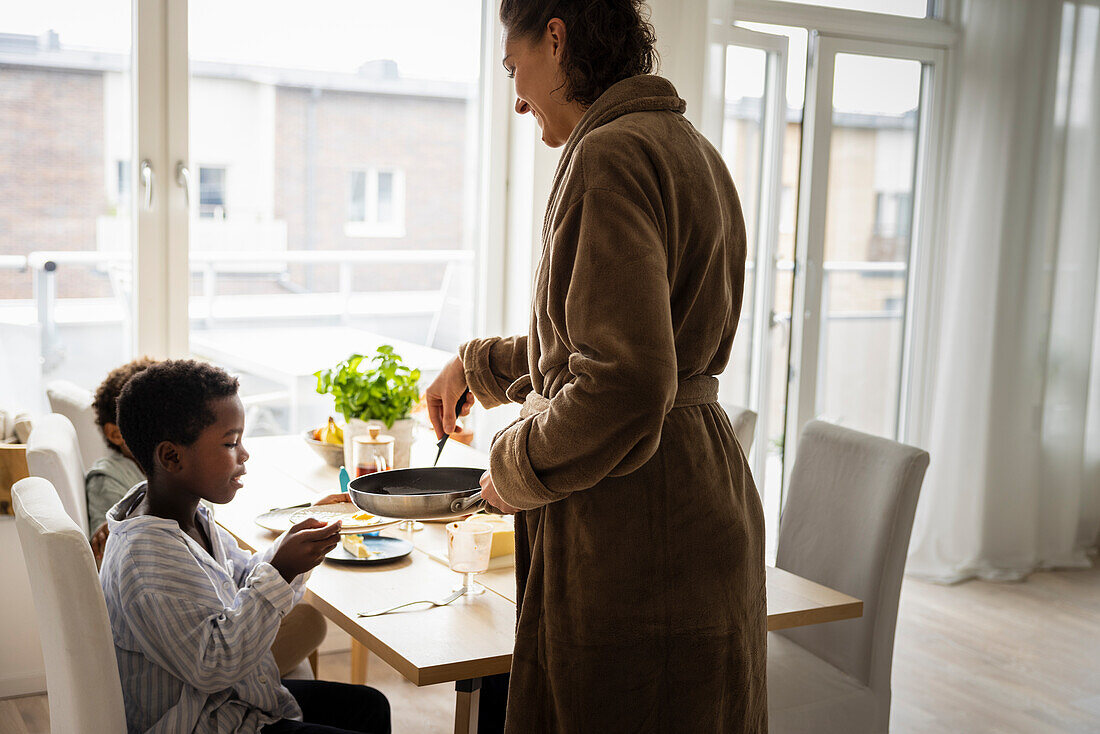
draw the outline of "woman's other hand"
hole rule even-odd
[[[479,481],[482,489],[482,497],[487,503],[496,508],[505,514],[515,514],[520,510],[503,501],[497,492],[489,471],[484,472]]]
[[[93,534],[90,539],[90,544],[97,567],[101,566],[106,541],[109,534],[107,524],[103,523]]]
[[[427,389],[425,395],[428,412],[437,439],[455,432],[455,419],[454,406],[467,387],[463,364],[458,356],[449,362]],[[460,415],[468,415],[475,398],[470,394],[460,410]]]
[[[313,504],[313,506],[332,504],[345,503],[351,502],[350,494],[344,493],[336,493],[328,495],[317,500]]]

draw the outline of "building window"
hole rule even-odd
[[[877,237],[886,238],[907,238],[910,233],[911,207],[910,202],[910,196],[908,192],[889,193],[885,192],[876,192],[874,232]]]
[[[120,208],[128,208],[130,204],[130,160],[118,160],[116,163],[116,173],[117,177],[116,188],[116,205]]]
[[[353,237],[401,237],[405,236],[404,207],[404,176],[402,171],[395,169],[369,169],[350,172],[347,223],[345,227],[345,235]]]
[[[226,167],[199,167],[199,217],[206,218],[226,219]]]

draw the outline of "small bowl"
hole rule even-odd
[[[343,444],[331,444],[320,441],[313,438],[313,433],[314,429],[303,431],[302,437],[306,444],[310,446],[318,455],[324,459],[327,464],[337,469],[344,464]]]

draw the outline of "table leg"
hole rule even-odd
[[[481,678],[456,681],[456,695],[455,734],[476,734],[478,727],[479,704],[480,700]]]
[[[351,663],[350,680],[352,684],[361,685],[366,684],[368,664],[368,656],[369,652],[366,646],[354,639],[351,639]]]

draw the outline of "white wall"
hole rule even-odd
[[[190,90],[190,151],[194,189],[192,206],[197,208],[199,176],[198,169],[205,166],[226,167],[226,209],[229,219],[252,221],[269,221],[273,218],[274,198],[274,154],[275,95],[273,86],[248,81],[205,78],[194,78]]]

